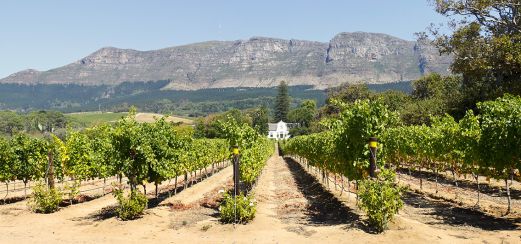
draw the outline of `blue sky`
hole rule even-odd
[[[110,46],[143,50],[148,50],[210,40],[228,40],[247,39],[252,36],[262,36],[311,40],[326,42],[339,32],[365,31],[385,33],[413,41],[415,32],[423,31],[431,23],[441,23],[447,21],[444,17],[436,13],[427,0],[340,0],[336,1],[300,0],[260,0],[256,1],[238,0],[193,0],[189,1],[131,0],[86,0],[82,1],[62,0],[6,0],[0,2],[0,78],[27,68],[45,70],[61,66],[77,60],[102,47]]]

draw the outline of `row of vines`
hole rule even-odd
[[[23,181],[26,186],[29,181],[46,181],[49,189],[54,189],[54,181],[73,180],[77,188],[84,180],[101,179],[117,176],[120,182],[126,177],[131,192],[129,198],[124,198],[122,188],[116,188],[114,193],[121,205],[129,205],[127,210],[139,206],[139,211],[133,212],[141,212],[146,204],[146,197],[137,191],[136,187],[141,185],[145,194],[147,183],[154,183],[156,196],[158,195],[158,185],[167,180],[175,179],[176,189],[178,177],[183,177],[186,188],[187,176],[212,166],[212,172],[216,164],[230,159],[230,145],[237,145],[241,150],[240,179],[250,189],[260,173],[267,159],[273,153],[273,144],[247,125],[242,125],[233,120],[222,123],[220,127],[226,135],[228,139],[193,139],[192,130],[177,126],[162,119],[158,119],[153,123],[140,123],[135,120],[135,113],[131,111],[128,116],[119,120],[113,125],[103,124],[80,131],[69,130],[65,138],[61,139],[51,134],[43,138],[37,138],[22,134],[18,134],[8,139],[0,138],[0,181],[8,187],[10,181]],[[129,219],[138,217],[129,210],[122,215]],[[34,189],[39,189],[41,194],[43,187],[39,185]],[[48,212],[57,210],[55,205]]]
[[[50,173],[52,179],[63,180],[67,178],[79,181],[94,179],[101,179],[113,176],[126,177],[131,188],[135,189],[137,185],[143,185],[155,182],[156,186],[162,182],[208,166],[214,163],[223,161],[229,156],[228,145],[224,139],[192,139],[191,135],[161,118],[153,123],[137,123],[132,115],[118,121],[114,126],[104,125],[97,126],[80,131],[68,131],[67,136],[63,140],[53,135],[48,138],[36,138],[23,134],[18,134],[9,139],[0,138],[0,181],[4,183],[19,180],[25,183],[49,178]]]
[[[241,124],[231,118],[227,121],[220,123],[220,128],[231,146],[236,146],[240,151],[240,165],[239,163],[240,181],[245,187],[241,186],[239,195],[235,197],[227,192],[220,206],[220,217],[222,222],[229,223],[235,222],[246,223],[254,218],[256,211],[256,204],[254,200],[254,194],[251,190],[263,169],[268,159],[274,152],[274,143],[264,136],[259,134],[251,127],[246,124]]]
[[[337,117],[321,122],[328,129],[323,132],[304,136],[295,137],[280,145],[286,154],[298,156],[306,159],[310,164],[332,173],[339,174],[356,181],[368,179],[370,149],[367,144],[370,137],[376,137],[381,141],[378,145],[377,165],[381,169],[389,168],[410,167],[420,170],[427,169],[437,172],[449,170],[456,174],[472,174],[477,177],[479,175],[504,180],[507,188],[508,203],[508,213],[511,208],[507,179],[511,180],[521,171],[521,97],[507,95],[494,101],[489,101],[478,104],[477,115],[470,111],[458,122],[448,115],[432,119],[432,125],[412,126],[402,125],[396,112],[391,111],[379,101],[357,101],[352,104],[337,103],[342,110]]]
[[[384,136],[386,149],[385,156],[388,163],[398,168],[406,167],[419,170],[427,169],[433,172],[436,177],[436,188],[438,172],[451,171],[453,176],[471,174],[475,178],[478,192],[478,205],[479,203],[479,176],[500,180],[504,180],[508,202],[507,215],[511,210],[510,192],[508,180],[513,181],[514,177],[518,177],[521,169],[521,98],[507,95],[494,101],[478,103],[477,115],[470,109],[461,120],[456,121],[450,116],[446,115],[442,117],[434,118],[431,126],[404,126],[389,129]]]

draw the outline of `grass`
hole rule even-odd
[[[84,126],[91,126],[96,124],[115,121],[127,115],[127,112],[115,113],[106,112],[108,113],[92,112],[83,112],[81,113],[76,113],[66,114],[65,116],[79,123],[84,124],[86,125]]]

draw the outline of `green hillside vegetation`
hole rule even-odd
[[[100,109],[104,112],[127,112],[132,105],[137,107],[140,111],[194,117],[204,116],[213,113],[224,112],[234,108],[239,109],[246,109],[264,106],[270,107],[274,104],[277,88],[225,88],[205,89],[190,91],[161,90],[169,81],[156,81],[154,82],[143,82],[125,83],[115,86],[50,85],[32,85],[0,84],[0,110],[13,110],[24,112],[38,110],[54,110],[66,113],[96,111]],[[318,106],[323,106],[327,93],[323,90],[317,90],[309,86],[291,86],[287,89],[292,97],[292,106],[297,106],[306,99],[314,99]],[[369,84],[368,88],[375,91],[396,90],[411,92],[410,82],[403,82],[383,84]]]
[[[65,117],[73,121],[84,125],[89,126],[97,124],[112,122],[116,121],[121,118],[126,116],[128,113],[124,112],[116,113],[108,112],[110,113],[92,112],[83,112],[79,113],[74,113],[66,114]]]

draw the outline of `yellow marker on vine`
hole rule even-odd
[[[378,142],[376,141],[370,141],[369,143],[369,147],[373,148],[377,148]]]

